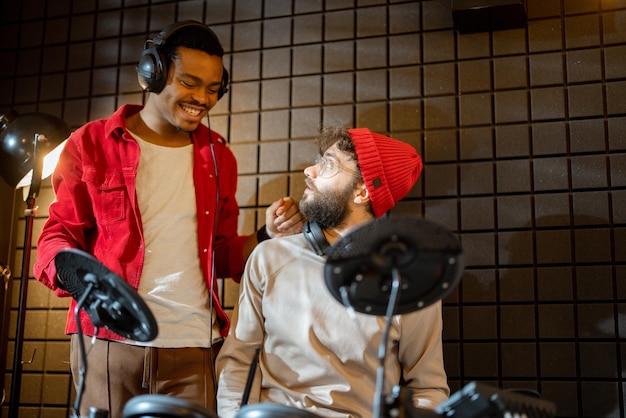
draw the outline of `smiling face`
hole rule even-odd
[[[168,73],[168,78],[165,88],[158,94],[153,94],[150,99],[159,115],[162,124],[169,124],[173,130],[191,132],[196,129],[205,115],[218,102],[218,91],[221,84],[223,68],[222,58],[196,49],[192,49],[180,46],[177,51],[176,57],[172,60]]]

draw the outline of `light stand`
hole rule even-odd
[[[2,282],[2,310],[0,316],[2,319],[0,326],[0,364],[4,365],[0,371],[0,382],[4,382],[6,372],[5,367],[7,355],[7,346],[8,332],[11,304],[10,300],[11,282],[12,279],[10,270],[8,266],[0,262],[0,278]],[[6,391],[3,384],[1,396],[0,404],[4,404],[6,396]]]
[[[40,134],[35,134],[33,153],[34,164],[30,190],[26,199],[24,242],[22,260],[22,270],[21,275],[16,334],[15,348],[13,362],[13,374],[11,386],[11,394],[9,411],[11,417],[18,417],[19,397],[21,388],[22,366],[22,357],[25,319],[28,288],[29,272],[33,230],[33,221],[38,209],[35,203],[35,199],[39,192],[40,184],[42,160],[38,157],[37,150],[37,145],[40,140]]]
[[[69,127],[61,120],[49,115],[34,113],[17,116],[16,114],[0,116],[0,157],[2,177],[12,186],[17,186],[24,177],[30,175],[30,186],[26,198],[24,243],[22,260],[20,289],[11,387],[9,413],[10,418],[18,417],[19,404],[22,376],[22,357],[26,308],[31,254],[34,217],[37,213],[36,198],[39,194],[42,178],[43,156],[63,142],[70,133]],[[29,138],[33,138],[32,145]]]

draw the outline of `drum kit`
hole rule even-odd
[[[348,308],[367,314],[385,316],[386,324],[378,353],[379,360],[372,418],[397,418],[455,417],[459,418],[521,416],[550,418],[555,413],[553,404],[524,394],[512,394],[472,382],[432,411],[415,408],[411,400],[410,389],[397,385],[391,394],[382,393],[387,340],[392,316],[419,310],[440,300],[453,290],[460,280],[464,264],[462,248],[455,236],[444,228],[421,218],[400,216],[388,216],[360,226],[333,244],[328,253],[324,272],[326,285],[333,297]],[[89,315],[95,327],[104,327],[124,337],[139,341],[152,341],[159,331],[153,315],[141,298],[128,284],[93,257],[79,250],[61,250],[55,258],[59,281],[77,302],[76,317],[81,308]],[[188,401],[171,396],[151,394],[133,397],[124,407],[123,418],[218,418],[214,412]],[[245,392],[236,418],[320,418],[312,412],[281,404],[264,403],[248,404]],[[85,347],[80,344],[81,373],[75,402],[71,409],[72,418],[78,417],[87,366]],[[88,418],[107,418],[108,412],[91,407]],[[251,365],[249,381],[256,368]]]

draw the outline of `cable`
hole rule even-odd
[[[213,318],[214,307],[213,304],[215,281],[215,240],[217,233],[219,206],[220,193],[219,188],[219,178],[217,161],[215,152],[209,115],[207,111],[207,125],[209,133],[209,139],[212,158],[214,167],[215,179],[215,200],[214,217],[213,232],[211,246],[211,271],[209,295],[209,306],[211,318]],[[217,379],[212,347],[213,345],[213,324],[211,324],[209,336],[211,346],[209,347],[210,359],[210,366],[212,370],[213,387],[215,392],[217,389]]]

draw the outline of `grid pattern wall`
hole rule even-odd
[[[461,284],[444,302],[444,351],[452,391],[473,380],[504,387],[531,388],[557,404],[558,416],[619,417],[626,413],[626,0],[528,0],[528,24],[526,28],[460,35],[454,28],[450,0],[80,0],[3,0],[1,9],[0,82],[0,110],[51,112],[75,128],[90,120],[109,116],[119,105],[144,101],[134,70],[145,41],[174,20],[193,19],[204,21],[216,31],[226,49],[225,64],[231,75],[230,91],[212,111],[208,123],[227,138],[239,162],[240,232],[251,233],[263,219],[264,208],[281,195],[302,196],[303,170],[317,154],[313,139],[320,122],[367,127],[413,144],[426,162],[422,178],[395,211],[419,214],[458,233],[465,250],[466,269]],[[68,369],[69,347],[63,333],[67,304],[32,279],[26,322],[25,357],[38,348],[32,363],[25,364],[21,400],[23,417],[66,417],[73,394]],[[34,231],[41,230],[53,192],[47,188],[38,202],[41,208]],[[227,279],[222,288],[224,305],[233,308],[238,287]],[[20,271],[21,247],[16,243],[13,271]],[[5,387],[9,388],[12,359],[9,354]],[[15,285],[11,324],[15,323],[17,302]],[[20,237],[24,227],[22,218],[14,235]]]

